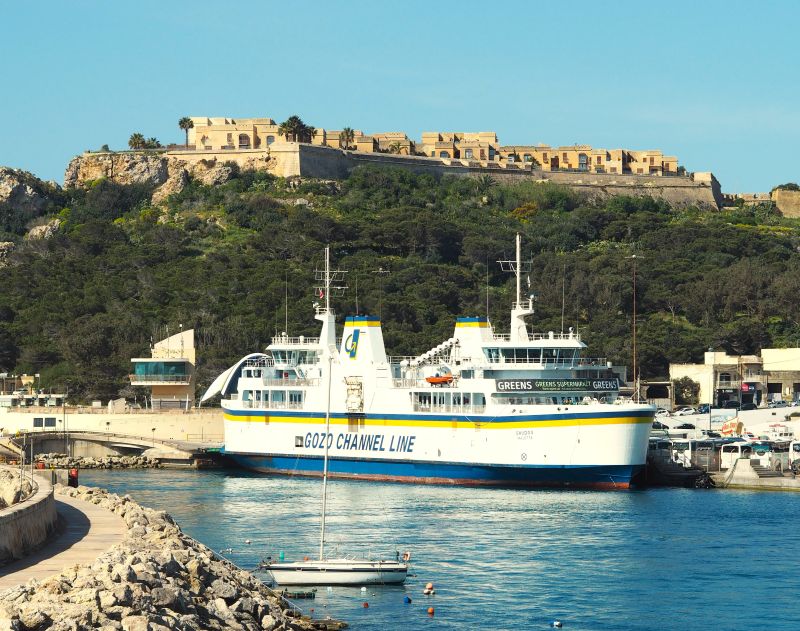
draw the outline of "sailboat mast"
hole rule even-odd
[[[325,527],[327,500],[327,487],[328,467],[329,445],[328,439],[330,435],[330,408],[332,376],[332,365],[333,357],[331,348],[327,348],[328,358],[327,387],[325,427],[324,448],[323,473],[322,508],[321,517],[321,528],[319,554],[320,562],[324,559]],[[325,247],[325,285],[326,313],[330,313],[330,270],[329,247]]]

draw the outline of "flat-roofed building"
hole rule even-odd
[[[179,409],[188,409],[193,406],[195,395],[195,364],[194,329],[188,329],[153,344],[150,358],[131,358],[132,368],[130,376],[131,385],[149,387],[151,391],[150,400],[150,407],[154,409],[174,408]]]

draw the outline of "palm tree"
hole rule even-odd
[[[316,128],[312,126],[306,126],[305,124],[301,136],[304,140],[300,140],[303,142],[312,143],[313,139],[316,134]]]
[[[188,130],[194,127],[193,121],[188,117],[184,116],[179,120],[178,124],[180,129],[184,130],[185,134],[185,146],[188,150]]]
[[[483,195],[487,195],[492,187],[496,185],[496,181],[489,174],[485,174],[478,177],[476,181],[476,190],[478,194]]]
[[[298,115],[292,115],[287,120],[280,124],[278,131],[278,133],[286,137],[287,141],[298,141],[306,128],[306,126]]]
[[[145,147],[146,141],[142,133],[136,132],[131,135],[128,142],[130,149],[135,150],[139,150]]]
[[[388,147],[388,152],[392,154],[400,154],[402,147],[401,143],[398,141],[393,141]]]
[[[355,133],[353,129],[349,127],[345,127],[341,132],[340,136],[340,140],[344,142],[344,149],[350,149],[353,142],[355,138]]]

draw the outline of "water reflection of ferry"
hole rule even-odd
[[[329,296],[342,274],[327,267],[318,275],[324,306],[316,305],[316,319],[322,323],[319,338],[276,336],[264,354],[250,354],[217,378],[203,398],[221,393],[225,424],[225,453],[243,466],[269,473],[321,475],[326,442],[329,450],[329,474],[334,477],[411,482],[488,485],[628,488],[633,475],[644,466],[649,432],[655,407],[620,399],[618,379],[604,360],[581,357],[586,346],[576,332],[535,334],[528,331],[524,318],[533,314],[533,297],[522,299],[520,287],[522,265],[518,237],[516,261],[506,262],[517,279],[517,298],[511,309],[510,334],[497,334],[486,317],[458,318],[452,337],[417,357],[387,357],[379,319],[365,315],[347,316],[339,345]],[[331,432],[324,431],[329,404]]]

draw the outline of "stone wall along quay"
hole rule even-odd
[[[0,502],[4,507],[0,509],[0,565],[22,558],[43,544],[56,528],[57,516],[52,486],[44,476],[35,475],[32,483],[28,478],[23,479],[21,497],[19,493],[20,484],[19,477],[19,470],[8,467],[0,467],[0,493],[3,497]]]
[[[24,631],[83,629],[94,628],[125,631],[206,630],[303,630],[336,628],[334,621],[314,621],[300,616],[298,611],[249,573],[216,555],[212,550],[184,534],[168,514],[140,506],[127,495],[121,497],[103,490],[81,486],[77,488],[57,487],[57,492],[95,504],[121,516],[128,528],[124,539],[89,565],[71,567],[43,581],[33,580],[0,593],[0,630],[5,620],[6,628]]]

